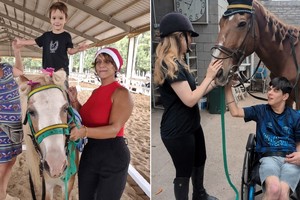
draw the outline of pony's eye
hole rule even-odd
[[[247,24],[245,23],[247,22],[243,21],[239,23],[238,26],[239,27],[243,27]]]
[[[64,113],[68,113],[68,105],[65,105],[62,109],[62,110]]]
[[[29,115],[33,117],[37,114],[32,110],[28,110]]]

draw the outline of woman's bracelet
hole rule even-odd
[[[88,133],[88,128],[87,127],[83,125],[83,126],[85,130],[85,139],[87,137]]]
[[[236,101],[234,100],[231,101],[226,104],[227,106],[232,103]]]

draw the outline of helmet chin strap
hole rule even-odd
[[[191,50],[189,45],[188,44],[188,39],[187,32],[183,32],[183,33],[185,37],[187,49],[186,53],[189,53],[193,51]]]

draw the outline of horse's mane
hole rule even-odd
[[[262,13],[262,14],[265,18],[267,23],[265,29],[266,32],[270,32],[274,35],[272,37],[272,41],[276,41],[280,42],[279,49],[283,50],[282,42],[287,38],[291,36],[291,35],[295,38],[294,43],[295,46],[298,43],[299,39],[300,28],[292,25],[287,24],[282,21],[271,12],[258,0],[254,0],[253,3],[255,9],[259,9]]]
[[[64,83],[66,79],[66,75],[65,71],[57,71],[52,74],[52,76],[45,74],[38,74],[30,77],[30,80],[23,76],[18,79],[21,104],[22,114],[22,119],[24,120],[26,115],[27,107],[27,102],[28,94],[34,89],[46,85],[54,84],[60,86],[65,92],[66,88],[65,83]],[[41,184],[39,169],[39,165],[40,161],[38,153],[36,151],[31,138],[29,135],[31,135],[31,131],[29,125],[23,125],[23,129],[25,142],[26,146],[26,161],[32,177],[33,181],[36,185],[36,187],[40,188]],[[32,83],[37,83],[33,85]]]

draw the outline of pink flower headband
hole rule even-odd
[[[54,68],[45,68],[47,69],[42,69],[42,73],[47,74],[51,77],[52,77],[54,72]]]
[[[52,77],[54,72],[54,68],[48,68],[40,70],[43,72],[41,73],[43,73],[50,76],[51,77]],[[31,80],[29,80],[27,84],[27,85],[34,86],[40,83],[41,82],[35,82]]]
[[[40,83],[41,82],[35,82],[31,80],[30,79],[27,83],[27,85],[29,85],[33,87],[34,86]]]

